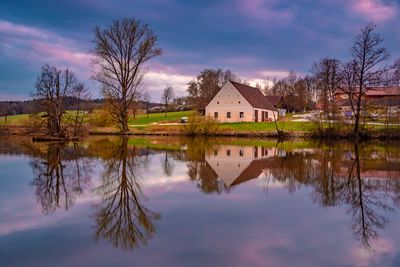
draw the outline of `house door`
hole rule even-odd
[[[262,113],[261,112],[262,116],[262,117],[261,121],[264,122],[265,120],[265,113],[263,110]]]
[[[255,110],[255,122],[258,122],[258,110]]]

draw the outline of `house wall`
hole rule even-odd
[[[221,89],[217,94],[206,107],[206,115],[214,118],[214,112],[218,112],[218,116],[217,120],[221,122],[250,122],[255,120],[253,118],[254,114],[253,108],[247,101],[234,87],[229,81]],[[240,118],[239,115],[240,112],[244,112],[244,118]],[[231,112],[231,118],[227,118],[227,112]]]
[[[255,122],[255,110],[248,102],[236,89],[229,81],[221,89],[217,94],[210,102],[206,107],[206,116],[214,117],[214,113],[218,111],[218,118],[215,118],[220,122]],[[256,109],[259,110],[259,123],[261,120],[261,111],[265,111],[268,112],[268,119],[269,117],[272,121],[274,117],[271,110],[266,110]],[[244,112],[244,117],[240,119],[240,112]],[[226,116],[229,111],[231,115],[231,119]],[[278,116],[276,112],[276,119]]]
[[[258,110],[258,122],[262,122],[262,113],[263,111],[266,112],[267,115],[265,116],[264,121],[273,121],[277,119],[278,119],[278,115],[279,115],[277,111],[276,111],[261,109],[255,108],[257,109],[254,109],[253,113],[256,111],[254,110]],[[255,115],[254,113],[253,116],[253,121],[255,121]],[[274,118],[274,114],[275,112],[275,116]]]

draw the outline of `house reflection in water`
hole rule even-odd
[[[215,146],[210,152],[206,154],[205,159],[209,166],[211,167],[218,177],[218,179],[223,181],[226,187],[230,187],[259,177],[270,166],[274,164],[274,158],[285,155],[285,151],[272,147],[265,147],[257,146],[253,147],[247,146],[221,145],[219,146]]]

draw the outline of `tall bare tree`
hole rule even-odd
[[[376,26],[372,24],[368,24],[362,28],[360,33],[356,38],[355,42],[351,50],[352,60],[346,64],[343,70],[343,74],[345,82],[341,90],[348,95],[355,120],[353,134],[355,138],[358,138],[360,134],[360,120],[362,113],[362,107],[365,106],[365,93],[373,86],[377,86],[385,84],[387,81],[384,80],[389,69],[389,67],[383,65],[390,57],[390,55],[386,48],[382,46],[383,39],[381,38],[380,34],[376,32]]]
[[[53,66],[46,64],[42,66],[42,70],[40,74],[37,78],[36,89],[33,93],[33,97],[38,100],[45,110],[47,122],[47,131],[50,136],[63,138],[66,137],[68,125],[63,120],[63,116],[65,113],[65,101],[69,98],[79,98],[84,90],[85,91],[83,84],[79,83],[74,74],[74,73],[67,69],[61,70]]]
[[[165,118],[167,115],[168,109],[170,104],[173,100],[175,96],[175,94],[173,89],[170,85],[163,90],[163,92],[161,98],[161,100],[165,107]]]
[[[162,54],[162,50],[157,47],[157,37],[146,23],[144,24],[137,20],[128,18],[120,20],[116,20],[109,26],[103,29],[97,26],[94,31],[95,37],[94,42],[95,44],[94,53],[96,57],[94,63],[100,68],[94,77],[102,86],[102,91],[105,98],[109,103],[110,112],[115,120],[118,124],[122,132],[129,132],[128,123],[129,108],[135,100],[139,99],[142,93],[141,83],[144,74],[143,69],[143,65],[149,60]]]

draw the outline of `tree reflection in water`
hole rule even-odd
[[[282,149],[282,145],[268,148],[260,147],[253,147],[254,153],[248,153],[249,146],[216,145],[199,153],[193,153],[188,149],[188,153],[206,156],[188,158],[188,173],[191,180],[199,181],[198,185],[203,192],[230,192],[228,189],[263,175],[263,179],[280,182],[291,193],[305,186],[312,188],[312,197],[314,201],[324,207],[335,206],[344,207],[350,216],[351,228],[354,235],[363,247],[370,249],[372,240],[378,238],[380,231],[388,224],[387,213],[393,212],[400,199],[400,164],[388,166],[390,159],[399,159],[399,152],[394,149],[381,151],[373,151],[376,147],[357,143],[353,146],[345,143],[326,144],[313,145],[313,149],[286,149],[284,153],[279,153]],[[217,182],[224,179],[226,185],[225,187]],[[211,155],[210,150],[215,152]]]
[[[95,237],[96,241],[102,238],[111,242],[114,247],[126,249],[132,249],[147,243],[148,239],[155,233],[156,229],[153,221],[160,218],[159,214],[148,209],[144,206],[141,200],[143,196],[139,182],[143,166],[147,163],[148,157],[138,155],[138,150],[134,148],[128,148],[128,138],[122,138],[119,143],[114,146],[111,152],[111,156],[105,161],[105,171],[102,177],[102,184],[95,190],[102,196],[102,202],[96,208],[96,213],[95,217],[96,221]]]
[[[359,144],[350,145],[341,143],[312,145],[310,149],[280,149],[286,153],[269,153],[261,160],[259,152],[257,160],[250,159],[242,174],[237,173],[238,179],[230,183],[226,183],[217,175],[222,172],[212,168],[209,161],[213,158],[218,159],[219,155],[227,156],[227,150],[222,153],[215,153],[219,148],[230,149],[229,162],[240,163],[247,158],[246,146],[235,150],[224,144],[216,144],[206,139],[189,139],[186,143],[187,150],[172,151],[168,150],[161,159],[163,172],[167,176],[173,175],[174,160],[186,160],[188,177],[203,193],[215,193],[230,192],[231,188],[258,176],[262,173],[272,179],[283,184],[289,192],[294,192],[304,186],[311,188],[313,201],[324,207],[343,207],[347,212],[353,234],[363,247],[371,249],[373,240],[379,237],[380,233],[388,224],[388,213],[393,212],[400,201],[400,165],[397,161],[400,157],[400,150],[398,146],[386,146],[382,147]],[[159,214],[150,210],[143,205],[143,195],[140,184],[143,171],[149,163],[149,150],[128,146],[128,139],[122,138],[116,142],[105,139],[99,143],[91,142],[83,154],[78,144],[69,145],[61,144],[33,145],[28,148],[33,157],[31,163],[35,176],[33,183],[38,201],[41,205],[44,213],[50,213],[61,207],[68,209],[90,182],[90,173],[93,165],[88,153],[104,160],[104,172],[101,178],[101,185],[95,190],[101,197],[101,203],[95,207],[95,240],[106,239],[116,247],[131,249],[147,243],[156,231],[154,222],[160,218]],[[240,162],[233,161],[234,152],[240,152],[237,156]],[[266,151],[266,148],[257,147],[258,151]],[[253,152],[256,147],[250,147]]]
[[[63,208],[67,210],[72,206],[75,199],[83,193],[84,187],[88,186],[90,182],[90,173],[92,169],[92,165],[89,159],[82,157],[79,145],[75,143],[71,146],[61,143],[50,143],[43,146],[35,145],[26,146],[34,156],[31,164],[35,177],[32,184],[35,188],[35,193],[38,201],[41,205],[43,212],[46,214],[53,212],[59,208]]]
[[[355,143],[353,148],[346,148],[344,152],[340,147],[332,146],[315,150],[312,154],[302,153],[288,153],[285,157],[276,159],[279,167],[272,169],[273,177],[287,185],[289,192],[292,192],[303,185],[311,186],[313,190],[313,200],[324,206],[344,206],[351,217],[351,228],[356,238],[364,248],[371,249],[371,241],[379,237],[379,231],[385,228],[388,222],[386,214],[394,211],[400,196],[400,181],[399,177],[400,167],[388,169],[386,163],[391,155],[386,150],[383,154],[384,159],[379,161],[370,158],[372,153],[367,146]]]

